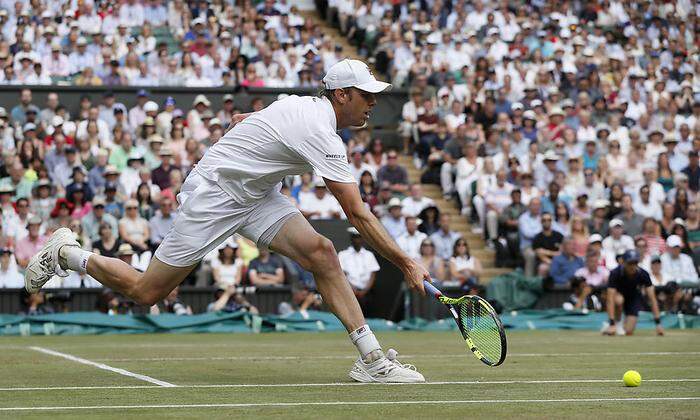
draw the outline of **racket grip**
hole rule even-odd
[[[425,279],[424,282],[423,280],[425,290],[431,294],[436,298],[438,298],[442,296],[442,292]]]

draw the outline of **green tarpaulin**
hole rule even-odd
[[[298,312],[286,317],[272,315],[252,316],[246,313],[211,313],[188,316],[177,316],[172,314],[152,315],[118,315],[112,316],[95,312],[70,313],[32,316],[0,315],[0,335],[76,335],[107,334],[215,332],[219,333],[293,331],[344,331],[342,324],[331,313],[310,311],[306,317]],[[569,312],[562,309],[513,311],[504,313],[501,318],[507,330],[561,329],[600,330],[607,318],[606,313],[591,313]],[[420,319],[407,320],[397,324],[387,320],[369,319],[368,323],[374,331],[405,330],[444,331],[457,329],[452,319],[431,321]],[[664,315],[661,320],[666,329],[679,329],[700,328],[700,316]],[[639,329],[653,329],[654,325],[651,313],[640,312]]]
[[[497,301],[501,304],[504,311],[508,311],[533,307],[542,293],[542,279],[538,277],[526,277],[522,271],[518,269],[495,278],[490,281],[487,286],[487,296]]]

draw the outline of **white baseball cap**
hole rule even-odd
[[[677,235],[672,235],[667,238],[666,244],[669,248],[678,247],[682,247],[682,239]]]
[[[359,60],[345,59],[332,66],[322,80],[326,89],[338,89],[352,87],[371,93],[378,93],[391,88],[391,84],[379,81],[375,78],[366,64]]]

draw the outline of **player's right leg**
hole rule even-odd
[[[382,382],[389,383],[424,382],[425,378],[410,365],[404,365],[396,360],[396,352],[390,349],[385,356],[376,338],[366,323],[358,302],[342,270],[334,247],[331,241],[316,232],[303,216],[297,214],[286,221],[271,241],[270,248],[297,261],[302,267],[312,273],[318,289],[329,308],[339,318],[350,334],[350,338],[360,353],[360,357],[355,363],[349,374],[352,379],[361,382]]]

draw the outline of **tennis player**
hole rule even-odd
[[[267,247],[291,258],[312,273],[325,302],[346,328],[360,355],[349,373],[352,379],[362,382],[424,382],[424,377],[411,366],[398,363],[392,350],[387,357],[366,322],[353,292],[342,271],[332,242],[316,232],[298,210],[279,190],[284,177],[312,170],[324,179],[328,189],[338,200],[349,220],[372,247],[401,269],[410,287],[424,293],[422,281],[430,278],[427,270],[402,252],[362,201],[356,182],[350,171],[344,143],[337,134],[337,129],[365,125],[377,100],[375,95],[390,88],[389,84],[375,79],[366,64],[360,61],[345,59],[332,66],[323,79],[324,89],[319,97],[293,95],[277,101],[260,111],[246,115],[213,146],[209,149],[185,181],[178,196],[180,210],[173,226],[164,239],[145,273],[140,273],[119,259],[104,257],[81,249],[69,229],[58,229],[28,265],[25,276],[25,287],[31,293],[37,292],[54,274],[65,276],[71,270],[89,274],[103,284],[143,305],[153,305],[178,286],[204,256],[233,234],[238,233],[256,242],[259,247]]]

